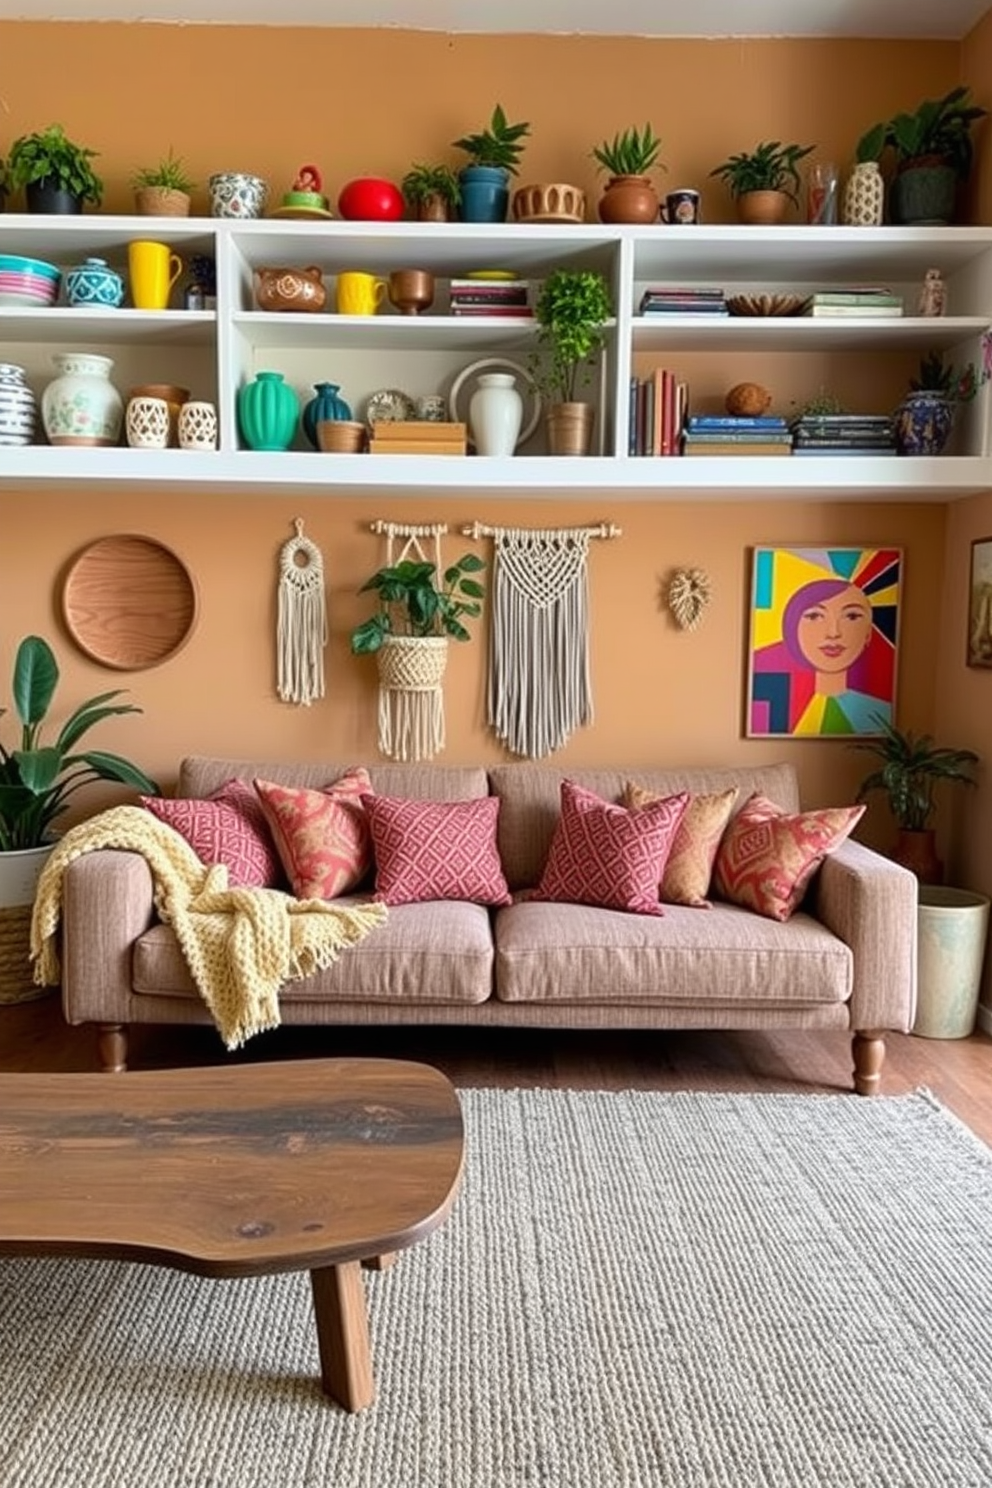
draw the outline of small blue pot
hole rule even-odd
[[[473,165],[462,169],[458,177],[461,193],[461,201],[459,211],[460,220],[467,222],[498,223],[506,220],[509,201],[509,174],[504,168]]]
[[[72,269],[66,275],[66,298],[69,305],[75,307],[97,306],[105,308],[118,308],[124,299],[124,283],[121,275],[109,268],[102,258],[88,257],[83,264]]]
[[[327,382],[321,382],[314,385],[316,395],[304,407],[301,418],[304,435],[315,450],[319,448],[316,425],[320,422],[341,420],[352,421],[352,410],[345,400],[339,396],[339,385]]]

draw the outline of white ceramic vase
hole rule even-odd
[[[21,446],[31,444],[35,433],[37,410],[35,397],[27,382],[24,368],[14,364],[0,363],[0,446]]]
[[[514,454],[520,432],[523,410],[523,400],[512,374],[502,373],[490,373],[479,376],[478,385],[469,402],[469,424],[477,454],[492,457],[506,457]]]
[[[88,353],[67,352],[54,354],[52,360],[59,374],[43,391],[41,403],[42,419],[46,435],[52,445],[83,446],[113,446],[119,443],[124,411],[123,398],[109,379],[114,363],[109,357]]]
[[[853,226],[879,226],[883,223],[884,200],[884,184],[877,161],[869,161],[856,164],[846,184],[844,195],[842,216],[844,225]]]

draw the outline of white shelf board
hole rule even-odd
[[[638,316],[633,320],[632,335],[634,350],[714,351],[861,351],[951,348],[989,330],[989,318],[965,316],[924,318],[920,317],[726,317],[705,315]]]
[[[64,215],[4,212],[0,217],[0,253],[12,253],[69,266],[89,254],[126,261],[128,244],[137,239],[167,242],[182,254],[213,253],[218,222],[210,218],[144,217],[88,213]]]
[[[217,337],[216,313],[212,311],[189,311],[179,310],[145,311],[123,308],[115,310],[53,306],[45,308],[26,308],[21,310],[0,306],[0,350],[6,344],[25,342],[89,347],[128,344],[169,344],[193,346],[211,346]]]
[[[394,315],[355,316],[304,312],[244,312],[233,315],[232,323],[255,347],[264,349],[292,347],[295,351],[308,349],[416,351],[427,350],[451,350],[467,356],[480,351],[504,352],[529,347],[534,339],[533,319],[471,318],[436,315],[409,317]]]

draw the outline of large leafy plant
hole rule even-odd
[[[462,623],[462,617],[479,617],[485,592],[483,586],[470,576],[482,571],[486,565],[475,554],[467,553],[445,571],[441,584],[436,583],[436,565],[427,561],[407,560],[381,568],[360,588],[359,593],[375,592],[379,600],[379,611],[353,630],[350,647],[354,654],[370,654],[378,651],[388,636],[449,637],[463,641],[470,639],[470,633]]]
[[[953,168],[958,179],[964,182],[969,176],[973,158],[972,126],[989,112],[971,103],[968,86],[958,86],[939,99],[923,101],[913,113],[903,112],[886,122],[875,124],[859,141],[856,150],[858,160],[878,160],[886,148],[892,148],[898,167],[920,163],[943,164]]]
[[[734,198],[753,191],[768,190],[784,192],[795,204],[800,183],[797,167],[799,161],[811,153],[815,146],[783,145],[780,141],[762,142],[751,152],[737,153],[711,171],[709,175],[722,177]]]
[[[861,802],[872,790],[883,790],[887,795],[890,809],[900,828],[910,831],[926,830],[935,806],[934,789],[939,781],[948,781],[972,785],[977,784],[969,769],[980,758],[972,750],[937,747],[931,736],[901,731],[890,723],[882,721],[880,738],[853,742],[850,747],[873,753],[882,760],[882,766],[873,772],[862,782],[856,798]]]
[[[613,311],[609,288],[603,275],[597,271],[556,269],[544,280],[535,302],[535,317],[537,324],[537,349],[530,359],[530,369],[535,381],[542,391],[565,402],[574,402],[579,385],[590,382],[595,362],[605,343],[605,326]]]
[[[82,200],[99,205],[102,197],[102,182],[89,163],[99,152],[76,144],[69,139],[60,124],[53,124],[44,130],[19,137],[12,144],[9,157],[10,185],[14,189],[41,182],[68,192]]]
[[[150,795],[160,795],[159,786],[140,769],[118,755],[92,750],[76,752],[77,743],[92,727],[106,718],[143,711],[134,705],[113,703],[122,690],[105,692],[79,705],[64,723],[52,744],[42,744],[42,730],[59,681],[59,669],[51,648],[43,638],[32,635],[21,640],[15,659],[12,688],[14,708],[21,727],[20,744],[8,750],[0,740],[0,852],[43,846],[49,840],[52,825],[67,808],[71,796],[85,784],[98,780],[115,781]],[[9,710],[0,709],[0,718]]]
[[[504,169],[510,174],[516,174],[524,145],[520,142],[530,133],[530,124],[525,122],[510,124],[501,105],[496,103],[488,127],[460,138],[453,142],[455,148],[463,150],[469,157],[472,165]]]

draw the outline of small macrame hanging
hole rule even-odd
[[[295,536],[281,548],[279,568],[277,630],[277,690],[280,700],[305,705],[325,695],[323,653],[328,637],[322,554],[316,545],[303,535],[303,520],[297,517],[294,521]]]
[[[593,721],[593,708],[589,660],[588,549],[590,538],[619,536],[617,527],[538,530],[487,528],[477,524],[464,530],[467,536],[492,535],[494,542],[487,717],[499,740],[514,754],[537,759],[561,747],[576,729]]]
[[[376,655],[379,675],[378,718],[378,745],[382,755],[404,762],[432,759],[445,746],[445,723],[442,685],[448,654],[448,636],[422,636],[386,635]],[[413,556],[423,562],[433,562],[437,581],[442,574],[441,538],[447,531],[446,524],[411,526],[376,521],[371,530],[386,537],[386,566],[391,567]],[[433,539],[433,554],[429,556],[420,539]],[[406,539],[398,555],[394,555],[394,539]]]

